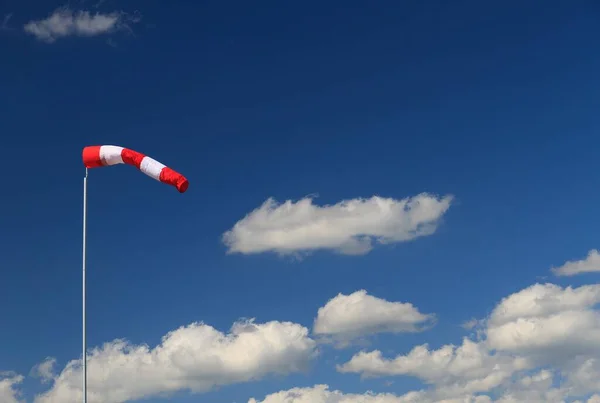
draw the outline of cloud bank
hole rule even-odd
[[[188,390],[193,393],[202,393],[219,386],[257,380],[269,375],[283,375],[306,370],[315,353],[315,343],[308,335],[308,329],[298,324],[275,321],[259,324],[250,320],[234,323],[229,334],[225,334],[203,323],[196,323],[174,330],[163,337],[161,344],[151,349],[146,345],[134,345],[122,340],[115,340],[92,350],[88,356],[88,402],[93,403],[118,403]],[[56,403],[80,401],[82,397],[82,376],[81,359],[69,362],[59,375],[55,376],[50,390],[36,397],[35,403]],[[41,366],[43,374],[51,374],[47,366]]]
[[[369,199],[360,198],[342,201],[334,205],[320,206],[313,204],[313,198],[305,198],[295,202],[289,200],[281,204],[272,199],[268,199],[259,207],[248,214],[223,235],[223,241],[228,248],[229,253],[253,254],[267,252],[273,252],[283,255],[320,250],[330,250],[341,254],[356,255],[366,254],[373,249],[373,242],[381,244],[405,242],[435,233],[441,219],[450,207],[453,196],[439,197],[423,193],[414,197],[399,200],[374,196]]]
[[[423,381],[424,388],[399,395],[388,393],[346,393],[323,384],[278,391],[261,398],[249,398],[248,403],[514,403],[600,403],[600,284],[562,287],[551,283],[537,283],[501,299],[487,317],[473,321],[471,329],[476,331],[457,345],[448,343],[435,348],[422,343],[395,357],[385,357],[380,350],[360,351],[336,367],[339,373],[364,377],[413,377]],[[203,393],[219,386],[262,379],[270,375],[284,375],[306,370],[317,353],[315,341],[309,337],[308,329],[300,324],[275,321],[259,324],[249,320],[235,323],[227,335],[203,323],[195,323],[169,332],[158,346],[134,345],[122,340],[115,340],[91,351],[89,358],[89,402],[121,403],[183,391]],[[327,302],[316,314],[314,334],[343,335],[342,340],[353,340],[358,335],[371,335],[384,329],[393,332],[416,331],[434,315],[421,313],[412,304],[386,301],[360,290],[349,295],[339,294]],[[49,390],[36,398],[36,403],[55,403],[81,400],[81,361],[73,360],[56,376],[54,370],[55,359],[48,359],[35,367],[33,373],[52,382]],[[6,372],[0,379],[0,401],[10,403],[18,402],[17,387],[23,377]]]
[[[284,391],[280,391],[266,396],[263,401],[252,398],[247,403],[493,403],[565,403],[559,389],[553,389],[550,385],[551,380],[549,372],[543,370],[534,375],[526,377],[512,384],[505,395],[496,400],[486,395],[473,396],[469,395],[464,395],[454,398],[439,400],[430,396],[425,392],[410,392],[400,396],[389,393],[379,393],[369,392],[362,394],[355,394],[345,393],[339,390],[330,390],[329,385],[315,385],[314,387],[294,388]],[[600,403],[600,395],[596,394],[584,400],[573,400],[572,403]]]
[[[483,397],[491,399],[494,395],[497,402],[562,402],[569,398],[583,398],[592,393],[600,392],[600,312],[597,308],[600,298],[600,284],[564,288],[553,284],[535,284],[505,298],[497,305],[488,318],[481,321],[480,338],[476,339],[464,338],[460,346],[449,344],[433,350],[426,344],[414,347],[409,353],[386,359],[380,350],[358,352],[347,362],[338,366],[338,372],[359,374],[363,377],[413,376],[432,386],[430,390],[418,391],[432,401]],[[561,379],[560,387],[553,386]]]

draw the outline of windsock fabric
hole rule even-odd
[[[82,154],[83,162],[86,168],[94,168],[119,164],[125,164],[134,166],[142,172],[160,182],[176,187],[179,192],[183,193],[188,189],[189,183],[187,179],[181,174],[153,159],[143,154],[127,148],[111,145],[103,145],[101,146],[89,146],[84,148]]]

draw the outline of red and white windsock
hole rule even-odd
[[[100,146],[89,146],[84,148],[82,154],[83,162],[86,168],[94,168],[119,164],[126,164],[134,166],[147,175],[163,183],[176,187],[179,192],[183,193],[188,189],[189,183],[184,176],[159,162],[141,153],[123,147],[111,145],[104,145]]]

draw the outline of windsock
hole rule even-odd
[[[148,156],[133,150],[119,146],[109,145],[103,145],[101,146],[88,146],[83,149],[82,156],[83,162],[86,168],[94,168],[119,164],[123,164],[132,165],[145,174],[158,181],[175,187],[180,193],[184,193],[188,189],[189,183],[187,179],[181,174]]]

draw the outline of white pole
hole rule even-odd
[[[82,347],[83,352],[82,356],[83,376],[83,403],[87,403],[87,364],[86,341],[86,235],[87,213],[87,185],[88,169],[86,168],[84,180],[83,199],[83,248],[82,271],[82,342],[83,346]]]

